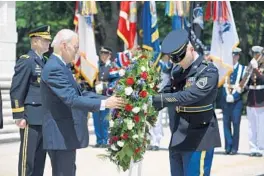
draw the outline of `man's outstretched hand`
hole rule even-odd
[[[111,109],[120,109],[124,107],[125,105],[125,100],[122,98],[114,96],[112,96],[106,99],[105,107]]]

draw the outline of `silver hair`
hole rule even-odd
[[[78,34],[75,32],[69,29],[63,29],[59,31],[54,38],[52,43],[51,46],[51,47],[55,47],[60,45],[63,42],[68,42],[66,43],[70,42],[73,37],[78,37]]]

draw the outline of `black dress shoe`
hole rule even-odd
[[[237,151],[231,151],[230,155],[236,155],[237,153]]]
[[[264,155],[261,153],[257,152],[255,156],[258,157],[262,157]]]
[[[102,145],[101,144],[97,144],[93,147],[96,148],[101,148]]]
[[[101,148],[108,148],[110,146],[107,144],[103,144],[102,143]]]
[[[252,154],[251,152],[249,156],[252,157],[256,156],[256,153],[254,151]]]
[[[153,146],[149,145],[147,148],[147,150],[153,150]]]
[[[152,150],[154,151],[158,151],[159,149],[159,147],[157,146],[153,146]]]
[[[229,151],[225,151],[225,154],[228,155],[232,152]]]

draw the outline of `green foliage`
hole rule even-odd
[[[63,28],[67,28],[74,29],[73,21],[74,13],[75,2],[67,1],[26,1],[28,2],[22,1],[18,1],[16,4],[16,10],[18,38],[17,49],[17,56],[27,53],[30,48],[30,44],[28,34],[29,31],[37,26],[46,24],[51,26],[51,35],[54,36],[59,30]]]
[[[16,4],[17,28],[18,33],[17,54],[18,56],[27,52],[30,47],[27,33],[33,28],[39,25],[46,24],[51,25],[51,32],[53,37],[61,28],[67,28],[74,29],[73,20],[74,15],[75,1],[31,1],[27,2],[19,1]],[[241,47],[243,51],[240,62],[247,65],[250,59],[248,54],[249,50],[252,45],[264,45],[264,25],[263,21],[264,13],[262,10],[264,6],[263,2],[251,1],[232,1],[231,4],[236,25],[239,37],[240,37],[240,43],[239,47]],[[158,18],[158,23],[160,37],[162,40],[171,29],[171,18],[165,15],[165,1],[156,1]],[[118,21],[118,12],[114,13],[112,2],[106,1],[98,1],[97,5],[101,10],[100,16],[104,15],[104,20],[97,21],[97,23],[105,24],[110,21]],[[204,38],[203,40],[206,45],[210,45],[213,25],[212,21],[205,21]],[[109,30],[109,25],[103,26],[107,29],[103,29],[107,37],[102,44],[109,44],[110,37],[116,35],[116,30]],[[120,48],[120,40],[115,41],[110,43],[113,48]],[[142,2],[138,3],[138,15],[140,20]],[[205,10],[207,3],[205,0],[202,4]],[[117,22],[109,23],[111,25],[117,24]],[[119,11],[119,3],[117,8],[114,9]],[[117,26],[113,26],[113,28],[117,28]]]

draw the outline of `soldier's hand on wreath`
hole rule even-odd
[[[15,121],[16,125],[20,128],[23,129],[26,127],[27,123],[25,119],[20,119]]]

